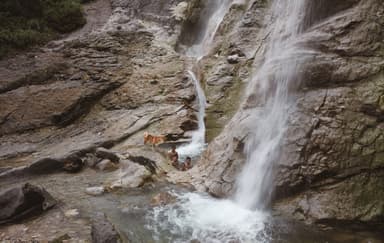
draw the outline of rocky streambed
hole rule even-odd
[[[261,65],[270,33],[270,1],[234,1],[216,32],[211,51],[198,62],[198,77],[206,94],[208,103],[206,119],[208,147],[192,169],[185,172],[175,170],[169,163],[166,152],[172,144],[190,142],[192,131],[196,129],[198,104],[193,81],[186,72],[192,61],[181,51],[202,23],[198,20],[210,14],[203,10],[215,2],[168,0],[152,1],[98,0],[87,7],[88,25],[62,40],[54,41],[43,47],[0,61],[0,183],[1,191],[26,183],[41,186],[54,198],[55,203],[40,215],[33,214],[0,226],[0,240],[5,242],[74,241],[115,242],[118,238],[126,242],[205,242],[190,230],[176,231],[158,226],[169,224],[168,217],[159,218],[153,212],[184,214],[178,206],[190,202],[181,196],[195,190],[205,198],[207,192],[215,197],[230,197],[233,192],[236,177],[245,161],[244,146],[247,134],[242,122],[258,103],[257,97],[245,95],[244,90],[255,71]],[[378,0],[354,1],[319,1],[311,11],[318,11],[308,21],[302,42],[317,54],[302,68],[303,82],[297,93],[297,108],[292,112],[280,159],[276,162],[275,191],[272,202],[272,215],[261,241],[274,242],[382,242],[383,207],[382,166],[382,82],[383,54],[382,50],[383,4]],[[143,135],[146,131],[152,134],[166,136],[167,142],[157,147],[143,145]]]

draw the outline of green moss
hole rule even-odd
[[[242,81],[239,79],[234,82],[234,85],[228,88],[225,93],[223,98],[219,100],[207,109],[206,118],[206,128],[207,138],[208,142],[215,138],[222,130],[225,125],[233,116],[237,110],[239,105],[242,98],[243,90],[244,86]]]
[[[58,33],[64,33],[72,31],[84,25],[86,20],[83,15],[80,2],[82,0],[2,0],[0,3],[0,58],[4,57],[5,55],[13,50],[19,50],[28,48],[32,46],[42,44],[56,37]]]

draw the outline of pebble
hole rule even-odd
[[[71,217],[75,217],[79,215],[79,213],[78,209],[69,209],[71,210],[67,210],[64,214],[65,216],[69,218]]]
[[[105,190],[104,187],[88,187],[90,188],[86,188],[85,192],[89,195],[94,196],[98,196],[103,194]]]

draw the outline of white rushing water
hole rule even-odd
[[[199,34],[199,42],[194,44],[187,49],[186,55],[194,59],[195,66],[198,66],[198,63],[209,51],[215,35],[220,25],[231,5],[232,0],[209,0],[213,8],[212,15],[206,20],[207,24],[204,29]],[[187,72],[195,86],[199,106],[197,115],[198,119],[198,129],[192,133],[192,141],[188,144],[177,148],[177,152],[178,152],[182,161],[187,156],[197,158],[206,147],[205,138],[205,124],[204,120],[206,107],[206,98],[196,74],[191,70],[194,68],[190,68]]]
[[[236,192],[233,199],[221,200],[195,193],[188,193],[177,196],[177,202],[166,206],[156,207],[148,217],[153,223],[147,226],[158,236],[165,231],[173,235],[169,240],[173,242],[186,242],[195,239],[201,242],[271,242],[270,234],[266,228],[270,217],[265,209],[268,203],[272,189],[271,184],[273,163],[278,157],[281,143],[287,126],[288,110],[295,106],[289,90],[293,90],[298,81],[298,67],[305,58],[296,45],[302,22],[305,4],[305,0],[274,0],[272,7],[272,18],[274,23],[265,55],[263,64],[255,72],[247,90],[247,95],[256,95],[260,101],[256,108],[246,111],[252,113],[248,127],[250,131],[245,150],[247,161],[236,183]],[[225,11],[220,13],[214,13],[210,20],[215,19],[220,22],[210,23],[212,34],[205,33],[205,39],[213,40],[214,33],[225,15],[229,5],[225,7],[218,7],[217,11]],[[205,129],[200,131],[200,125],[204,126],[204,115],[203,111],[199,115],[199,130],[194,138],[196,142],[204,142]],[[197,59],[202,57],[198,53],[203,53],[207,50],[196,45],[191,48]],[[195,83],[198,93],[200,88],[199,82],[193,72],[188,72]],[[203,108],[203,99],[199,99],[199,106]]]
[[[198,115],[198,130],[194,131],[192,135],[192,142],[184,146],[179,147],[177,150],[182,160],[186,156],[194,157],[198,157],[204,149],[206,145],[205,140],[205,133],[206,129],[204,120],[206,107],[206,98],[203,90],[201,86],[199,81],[196,76],[193,72],[189,70],[188,73],[190,77],[193,81],[195,86],[199,106]]]
[[[199,42],[189,47],[186,53],[187,56],[194,57],[198,61],[206,55],[210,51],[214,37],[221,23],[229,9],[231,5],[233,0],[207,0],[213,2],[211,7],[215,8],[212,15],[206,20],[206,25],[204,30],[200,32]]]
[[[294,108],[295,105],[290,93],[298,84],[298,69],[300,64],[304,61],[306,57],[297,45],[299,35],[305,12],[305,0],[275,0],[272,7],[273,15],[275,22],[262,66],[258,70],[255,74],[247,90],[249,94],[256,95],[260,101],[252,115],[249,120],[250,133],[246,142],[245,151],[247,158],[246,163],[237,179],[236,186],[235,200],[238,204],[250,209],[263,209],[268,205],[271,194],[273,190],[273,168],[274,162],[279,156],[280,146],[286,130],[289,110]]]

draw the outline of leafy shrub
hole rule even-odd
[[[85,19],[82,12],[81,5],[82,0],[0,0],[0,59],[10,51],[20,49],[24,49],[35,45],[44,43],[57,36],[57,33],[66,33],[74,30],[85,24]]]
[[[45,0],[45,4],[46,8],[44,12],[45,19],[49,27],[50,27],[58,31],[63,33],[72,31],[81,26],[85,24],[85,20],[81,11],[81,3],[77,0]]]

